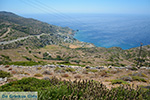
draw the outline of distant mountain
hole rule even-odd
[[[49,33],[54,33],[61,32],[66,33],[64,32],[68,33],[68,31],[74,32],[76,32],[72,30],[67,27],[65,28],[60,27],[52,25],[42,22],[39,21],[31,18],[24,18],[19,16],[15,14],[10,12],[6,12],[2,11],[1,13],[0,11],[0,24],[3,25],[7,25],[7,27],[10,27],[14,29],[18,30],[27,34],[34,35],[34,34]]]
[[[0,14],[0,49],[4,49],[15,48],[22,46],[28,46],[26,45],[33,47],[44,47],[44,46],[52,44],[61,45],[64,43],[73,43],[77,42],[77,40],[73,38],[75,31],[67,27],[61,27],[53,25],[48,24],[31,18],[24,18],[13,13],[9,12],[1,11]]]

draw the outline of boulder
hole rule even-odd
[[[126,66],[127,69],[132,70],[138,70],[138,68],[136,67],[130,66]]]
[[[104,67],[102,66],[100,67],[98,68],[100,69],[104,69]]]
[[[3,78],[0,78],[0,81],[3,81]]]
[[[42,73],[43,74],[47,75],[51,75],[54,74],[50,71],[47,70]]]
[[[110,66],[107,67],[110,68],[110,69],[114,67],[110,65]]]
[[[44,77],[43,80],[50,80],[50,78],[48,77]]]
[[[53,68],[57,67],[54,65],[48,65],[48,67]]]
[[[149,77],[147,75],[141,72],[136,72],[138,73],[133,73],[132,76],[136,76],[143,77]]]
[[[146,69],[146,67],[140,67],[140,69]]]
[[[150,86],[143,86],[143,88],[150,89]]]
[[[84,67],[87,69],[92,68],[89,66]]]
[[[60,65],[60,67],[65,67],[65,65]]]

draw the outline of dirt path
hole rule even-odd
[[[9,27],[6,33],[5,33],[1,36],[0,37],[1,38],[5,37],[10,31],[10,29]]]

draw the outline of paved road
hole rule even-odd
[[[17,39],[8,41],[0,42],[0,45],[4,44],[3,45],[12,43],[18,41],[26,39],[30,37],[32,37],[37,36],[35,37],[40,38],[40,36],[45,35],[49,35],[47,34],[43,33],[39,35],[30,35],[25,37],[21,37]]]

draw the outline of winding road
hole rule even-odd
[[[0,42],[0,45],[10,44],[9,44],[17,41],[23,40],[29,38],[29,37],[33,37],[36,36],[37,38],[40,38],[40,36],[42,36],[42,35],[48,35],[48,34],[43,33],[39,35],[30,35],[25,37],[21,37],[14,40],[10,40],[10,41],[3,41],[3,42]],[[9,33],[8,31],[6,33],[3,33],[7,35]],[[10,29],[9,30],[10,31]],[[7,33],[7,34],[6,34]],[[2,37],[2,36],[1,37]],[[3,37],[4,37],[4,36]]]

